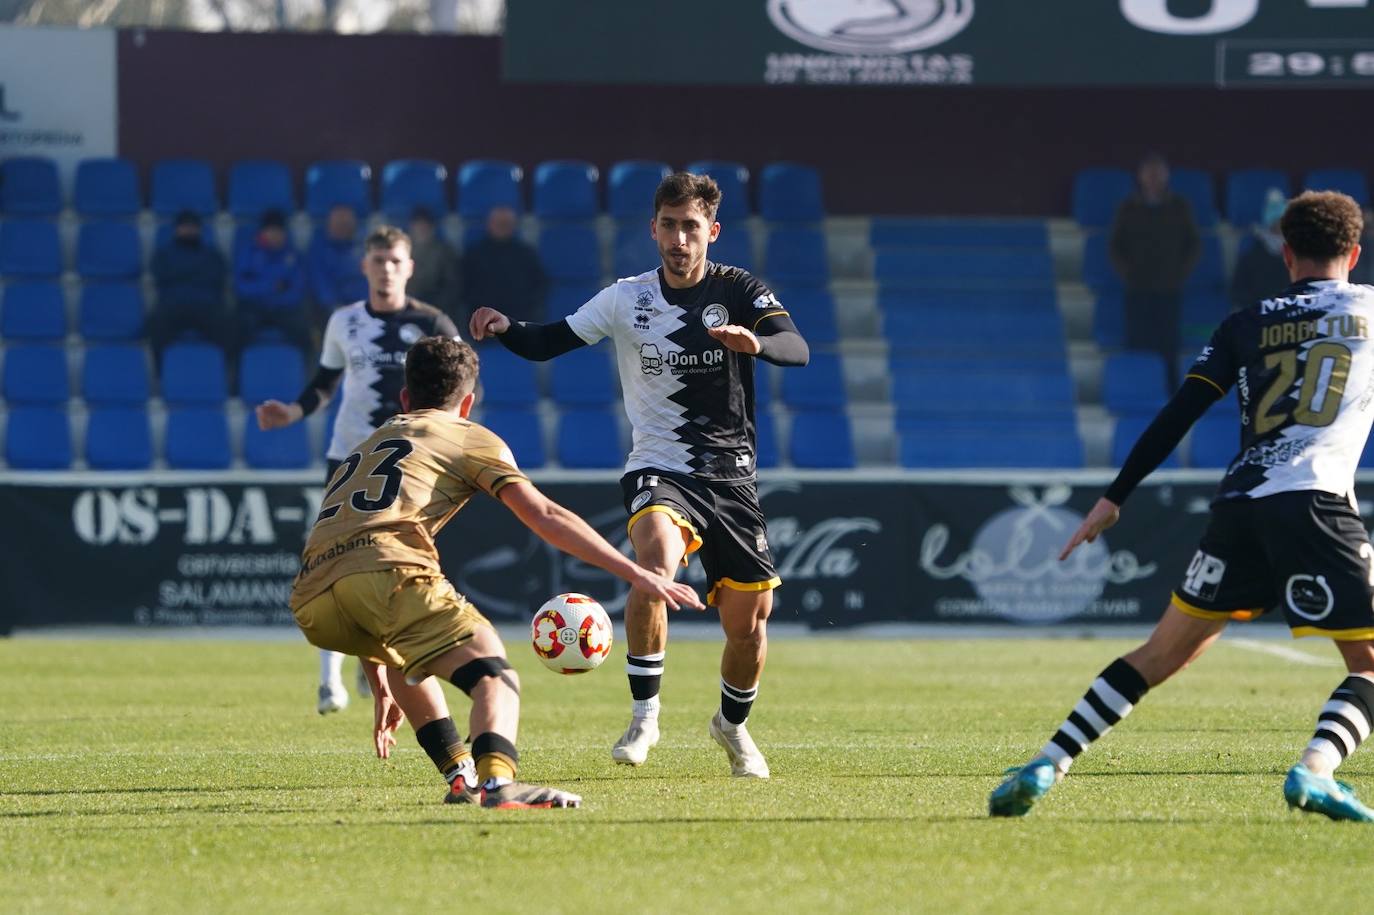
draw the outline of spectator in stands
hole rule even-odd
[[[1362,284],[1374,285],[1374,208],[1364,208],[1364,231],[1361,238],[1361,243],[1362,252],[1355,268],[1351,271],[1350,282]]]
[[[434,217],[428,209],[420,207],[413,212],[409,228],[414,266],[414,271],[407,287],[409,294],[417,300],[437,307],[458,322],[462,319],[459,313],[462,293],[457,253],[437,234]]]
[[[243,347],[267,332],[276,332],[308,355],[311,348],[310,324],[305,306],[305,275],[297,253],[289,244],[284,216],[279,210],[269,210],[262,215],[259,230],[252,243],[242,249],[235,263],[235,289],[238,297],[239,341]]]
[[[1173,387],[1177,382],[1177,356],[1180,339],[1182,290],[1200,255],[1200,236],[1188,201],[1169,189],[1169,167],[1163,157],[1155,153],[1143,158],[1138,170],[1138,191],[1121,203],[1111,229],[1109,248],[1113,265],[1124,281],[1125,338],[1128,349],[1158,352],[1163,357]]]
[[[311,241],[306,257],[311,293],[316,303],[327,315],[340,305],[349,304],[368,298],[367,282],[362,272],[363,249],[358,234],[358,219],[352,207],[341,204],[335,206],[328,212],[323,231],[317,231]]]
[[[171,240],[156,251],[152,259],[151,270],[157,290],[157,303],[149,319],[149,337],[159,362],[164,347],[183,335],[196,335],[227,349],[232,345],[232,330],[225,308],[225,287],[228,270],[224,256],[215,247],[204,244],[201,218],[196,212],[184,211],[175,216]]]
[[[1230,296],[1233,309],[1249,308],[1260,301],[1278,294],[1290,285],[1289,273],[1282,256],[1283,237],[1278,226],[1287,204],[1285,196],[1279,188],[1270,188],[1266,195],[1261,221],[1251,227],[1250,235],[1242,240],[1240,253],[1231,279]]]
[[[516,321],[543,322],[548,281],[535,249],[516,235],[517,216],[512,208],[501,206],[492,209],[488,215],[486,236],[467,247],[462,260],[463,302],[469,313],[480,307],[492,307]]]

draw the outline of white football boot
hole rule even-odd
[[[657,719],[649,718],[632,718],[630,725],[612,749],[612,758],[618,764],[634,766],[640,766],[646,761],[649,750],[659,742],[660,736]]]
[[[321,684],[318,689],[318,695],[317,710],[320,715],[341,711],[346,708],[349,702],[349,695],[341,683]]]
[[[768,764],[750,736],[744,724],[732,725],[725,721],[718,710],[711,720],[709,727],[709,733],[713,740],[725,750],[730,761],[732,776],[739,777],[768,779],[770,775]]]

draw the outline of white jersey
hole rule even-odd
[[[1374,340],[1369,336],[1374,322],[1374,288],[1333,280],[1304,280],[1280,294],[1229,316],[1219,327],[1189,373],[1225,391],[1235,384],[1241,408],[1240,450],[1222,482],[1217,499],[1260,498],[1282,492],[1315,490],[1346,496],[1353,490],[1353,477],[1374,420]]]
[[[404,308],[394,312],[374,312],[365,300],[341,307],[331,314],[325,330],[320,360],[321,368],[342,372],[339,411],[325,456],[331,460],[343,460],[380,425],[401,411],[399,395],[404,383],[404,366],[406,354],[413,343],[425,336],[459,337],[451,318],[433,307],[408,298]]]
[[[702,282],[688,289],[672,289],[661,282],[659,270],[615,282],[565,319],[574,333],[589,345],[610,336],[615,346],[625,408],[633,428],[633,446],[625,470],[658,469],[713,480],[746,480],[755,474],[754,358],[730,351],[707,333],[707,328],[736,323],[753,330],[763,318],[787,313],[767,287],[742,269],[709,263]]]

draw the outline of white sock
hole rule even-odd
[[[320,650],[320,681],[322,685],[342,687],[342,670],[345,656],[341,653],[325,650]]]
[[[658,721],[660,706],[660,699],[658,695],[642,700],[632,700],[632,716],[636,719],[652,720]]]

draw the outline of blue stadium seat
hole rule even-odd
[[[590,407],[609,405],[618,399],[618,389],[613,362],[608,347],[597,346],[577,348],[551,361],[549,381],[551,397],[561,406]]]
[[[1047,249],[1049,242],[1046,224],[1041,220],[975,220],[917,219],[878,217],[871,221],[869,237],[871,247],[953,247],[1032,248]]]
[[[1131,449],[1154,417],[1150,415],[1137,415],[1135,416],[1122,416],[1117,419],[1112,438],[1112,464],[1118,467],[1122,465]],[[1179,454],[1175,449],[1160,466],[1167,468],[1176,468],[1180,466]]]
[[[740,220],[740,228],[752,211],[749,198],[749,188],[750,174],[746,167],[736,162],[713,160],[700,160],[688,164],[685,170],[691,174],[708,175],[714,179],[722,191],[722,199],[717,215],[718,220],[722,222]]]
[[[885,286],[878,289],[878,306],[885,312],[896,309],[919,308],[936,308],[956,312],[1022,313],[1027,314],[1058,314],[1057,295],[1053,287],[968,289],[926,289],[901,286]]]
[[[1235,227],[1244,228],[1257,223],[1261,220],[1267,194],[1272,187],[1280,190],[1286,198],[1292,193],[1288,176],[1284,172],[1274,169],[1254,168],[1234,170],[1228,174],[1226,185],[1226,218]]]
[[[352,160],[329,160],[314,162],[307,168],[306,177],[305,208],[313,219],[323,218],[334,206],[342,204],[352,207],[361,221],[372,213],[371,168],[364,162]]]
[[[782,286],[824,286],[829,282],[830,274],[825,238],[819,229],[803,226],[777,226],[768,233],[765,249],[765,271],[770,282]]]
[[[0,161],[0,214],[7,216],[56,216],[62,208],[62,194],[56,165],[54,161],[45,157],[16,157]]]
[[[537,412],[531,409],[516,409],[499,407],[493,410],[490,406],[482,411],[481,423],[505,442],[515,456],[517,466],[524,468],[541,468],[548,462],[540,420]]]
[[[1230,311],[1231,304],[1228,298],[1219,291],[1186,292],[1182,301],[1181,316],[1181,341],[1185,346],[1199,347],[1207,342],[1216,328]]]
[[[849,419],[843,411],[804,410],[793,414],[790,439],[790,456],[792,464],[800,468],[853,468],[856,463]]]
[[[608,210],[610,215],[618,220],[634,220],[642,226],[653,218],[653,201],[655,192],[660,182],[673,172],[666,163],[642,160],[616,162],[611,168],[608,178]]]
[[[834,298],[827,289],[819,287],[790,288],[776,293],[781,305],[789,314],[810,345],[838,343],[839,335]],[[760,317],[768,311],[758,311]]]
[[[605,409],[565,410],[559,418],[556,438],[559,463],[565,468],[580,469],[618,468],[623,464],[625,456],[620,441],[619,425],[614,413]]]
[[[338,397],[333,397],[325,408],[325,420],[322,440],[321,457],[325,457],[329,449],[342,398]]]
[[[552,321],[558,320],[574,312],[598,293],[601,288],[599,284],[582,281],[565,283],[555,282],[550,285],[546,306],[548,319]]]
[[[76,211],[82,218],[115,218],[136,216],[142,208],[143,202],[138,173],[132,161],[121,158],[90,158],[79,161],[76,171],[73,204]]]
[[[962,248],[885,248],[876,250],[874,276],[882,285],[956,289],[1033,287],[1050,288],[1054,285],[1053,263],[1048,250],[1027,248],[985,250]]]
[[[1158,353],[1133,351],[1111,354],[1105,361],[1102,377],[1102,403],[1112,412],[1118,414],[1151,415],[1162,407],[1168,396],[1166,367],[1163,358]]]
[[[755,420],[756,426],[756,468],[774,468],[778,466],[780,454],[778,446],[778,438],[775,418],[771,410],[756,406]]]
[[[1122,289],[1122,280],[1111,263],[1109,251],[1109,237],[1107,232],[1088,235],[1084,245],[1082,269],[1082,280],[1091,289],[1097,292],[1110,291],[1118,291]]]
[[[649,234],[646,224],[636,222],[621,224],[616,230],[614,245],[614,259],[613,272],[618,277],[632,277],[656,269],[662,263],[655,240]],[[717,255],[716,247],[712,246],[710,256],[714,259]]]
[[[842,360],[838,355],[827,353],[813,353],[808,365],[804,369],[786,370],[782,373],[781,392],[783,402],[792,409],[841,409],[847,402]]]
[[[1368,205],[1370,200],[1367,177],[1360,170],[1349,168],[1329,168],[1310,171],[1304,177],[1302,187],[1306,190],[1334,190],[1348,194],[1363,206]]]
[[[81,224],[78,235],[76,264],[78,272],[84,280],[135,280],[140,278],[143,266],[142,248],[137,228],[130,222],[93,221]]]
[[[1100,292],[1096,295],[1093,314],[1093,337],[1099,345],[1108,348],[1118,348],[1124,345],[1125,335],[1124,300],[1123,292],[1118,288]]]
[[[69,420],[65,405],[60,407],[42,406],[24,406],[11,409],[8,413],[6,427],[6,459],[11,469],[28,470],[66,470],[72,463],[72,440]]]
[[[960,371],[934,362],[924,361],[917,368],[897,368],[892,379],[892,401],[897,404],[919,404],[924,413],[955,417],[1020,415],[1029,416],[1062,416],[1076,404],[1073,384],[1066,367],[1061,365],[1052,370],[1000,370],[996,368],[969,368],[966,362],[958,364]],[[810,368],[794,374],[805,374]]]
[[[12,283],[5,286],[2,293],[3,315],[0,319],[0,333],[8,340],[55,342],[62,340],[67,333],[65,300],[60,286],[56,282],[39,281],[22,283]]]
[[[825,218],[820,174],[815,168],[790,162],[775,162],[765,166],[761,174],[759,198],[759,210],[764,219],[770,222],[819,222]]]
[[[228,210],[235,219],[257,221],[265,211],[278,210],[288,215],[296,209],[296,197],[291,172],[286,164],[275,160],[245,160],[234,163],[229,172],[228,183]]]
[[[142,336],[145,310],[145,305],[139,285],[132,283],[85,283],[82,287],[79,306],[80,334],[88,341],[113,340],[132,340]]]
[[[148,413],[144,406],[96,407],[90,411],[85,437],[86,461],[93,470],[141,470],[150,468],[153,460],[153,451]]]
[[[499,343],[480,346],[479,351],[481,394],[479,403],[485,408],[533,408],[541,400],[535,364],[512,353]]]
[[[952,468],[1081,468],[1084,462],[1082,443],[1075,429],[1047,432],[999,428],[993,429],[962,429],[948,430],[936,428],[899,429],[899,464],[907,468],[947,469]]]
[[[752,234],[746,221],[742,219],[737,222],[722,226],[722,230],[717,240],[709,246],[708,257],[713,262],[736,267],[753,273],[755,269]]]
[[[1177,168],[1170,172],[1170,185],[1173,191],[1188,200],[1191,205],[1194,218],[1198,226],[1204,229],[1215,228],[1219,218],[1216,203],[1216,189],[1211,174],[1199,169]]]
[[[3,379],[5,400],[11,404],[64,404],[69,397],[68,368],[65,349],[61,346],[49,344],[28,344],[8,347],[4,354]]]
[[[244,348],[239,361],[239,379],[240,397],[246,406],[255,406],[269,399],[276,399],[288,403],[294,400],[306,383],[306,369],[300,350],[293,346],[277,343],[257,343]]]
[[[1226,278],[1224,260],[1219,238],[1214,234],[1206,233],[1201,236],[1201,248],[1198,263],[1185,282],[1185,291],[1222,293],[1226,288]]]
[[[534,213],[541,218],[570,219],[588,219],[597,215],[599,209],[597,186],[599,175],[597,168],[589,162],[574,160],[557,160],[540,163],[536,168],[534,179]]]
[[[196,159],[174,159],[160,161],[154,164],[152,172],[151,197],[151,207],[156,215],[169,217],[183,210],[191,210],[207,218],[219,210],[219,199],[216,191],[213,171],[209,162]]]
[[[996,306],[987,307],[972,303],[959,308],[930,302],[924,304],[884,309],[884,331],[894,355],[924,351],[936,356],[943,354],[952,357],[957,354],[976,361],[985,359],[990,347],[998,353],[998,363],[1005,366],[1012,362],[1049,363],[1062,366],[1067,355],[1062,317],[1054,310],[1021,310]]]
[[[62,254],[56,225],[50,221],[35,219],[10,219],[0,222],[0,273],[7,281],[17,279],[42,279],[58,277],[62,271]]]
[[[1083,228],[1105,228],[1111,224],[1119,204],[1132,193],[1135,187],[1134,179],[1127,170],[1119,168],[1088,168],[1078,172],[1074,179],[1072,193],[1072,216]]]
[[[1192,427],[1189,465],[1196,468],[1226,468],[1239,452],[1239,424],[1236,416],[1210,411]]]
[[[149,367],[142,347],[131,344],[110,344],[87,347],[82,373],[82,395],[88,404],[104,406],[144,406],[150,397]]]
[[[447,215],[450,209],[446,192],[448,173],[443,164],[431,160],[407,159],[388,162],[382,169],[382,210],[390,220],[399,225],[407,224],[414,210],[420,207],[427,209],[437,222]]]
[[[600,246],[595,229],[591,225],[577,224],[556,224],[545,227],[541,232],[538,241],[540,258],[551,280],[558,282],[582,281],[587,282],[596,282],[602,277]]]
[[[755,406],[757,411],[764,411],[769,410],[776,399],[775,391],[776,387],[776,371],[775,367],[761,360],[756,360],[754,364],[755,368]]]
[[[518,213],[523,213],[521,185],[523,178],[523,170],[515,163],[493,160],[474,160],[466,162],[460,167],[457,177],[457,201],[459,214],[466,220],[484,220],[490,210],[498,206],[506,206]]]
[[[308,427],[303,423],[296,423],[277,429],[265,431],[260,429],[253,411],[248,411],[244,418],[243,455],[248,466],[257,469],[296,469],[308,467],[312,462]]]
[[[227,421],[222,407],[173,407],[168,413],[164,456],[170,469],[206,470],[221,470],[230,467],[231,453]]]
[[[195,342],[179,342],[168,346],[163,352],[161,386],[163,399],[171,406],[221,405],[228,396],[224,352],[217,345]]]

